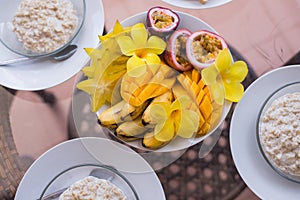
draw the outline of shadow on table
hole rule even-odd
[[[11,94],[4,88],[0,86],[0,153],[0,200],[8,200],[13,199],[16,192],[18,186],[25,172],[32,163],[33,159],[25,157],[20,157],[17,151],[14,141],[11,128],[9,114],[9,110],[14,96]]]
[[[300,51],[297,51],[299,52],[295,55],[282,66],[288,65],[291,65],[300,64]]]

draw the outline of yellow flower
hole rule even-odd
[[[156,36],[150,36],[148,39],[148,32],[145,27],[143,23],[138,23],[132,27],[130,32],[130,36],[120,36],[116,38],[122,53],[127,56],[131,56],[127,63],[127,69],[128,73],[132,76],[138,76],[146,72],[146,65],[156,64],[160,64],[160,59],[158,55],[164,52],[166,47],[166,43],[160,38]]]
[[[224,99],[234,102],[238,102],[242,97],[244,93],[244,88],[241,83],[245,78],[247,76],[248,70],[246,63],[242,61],[237,61],[233,63],[231,56],[228,49],[226,48],[219,53],[214,64],[209,67],[202,70],[201,73],[203,80],[210,88],[212,95],[217,104],[224,105]]]
[[[188,109],[187,108],[190,102],[190,98],[186,96],[181,96],[173,102],[159,102],[155,103],[151,109],[151,117],[156,125],[154,129],[154,136],[158,141],[167,142],[173,139],[176,135],[180,136],[184,138],[191,138],[198,129],[199,123],[199,117],[197,113]]]

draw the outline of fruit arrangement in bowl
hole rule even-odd
[[[173,151],[183,149],[200,142],[213,132],[225,118],[233,102],[237,102],[242,98],[244,90],[242,83],[248,72],[246,63],[242,61],[234,62],[225,41],[214,29],[204,22],[190,15],[161,7],[156,7],[127,19],[120,24],[117,20],[112,31],[105,35],[99,37],[101,44],[98,48],[85,48],[91,59],[90,65],[83,68],[82,71],[87,78],[76,86],[90,95],[92,111],[97,113],[98,121],[100,125],[109,129],[119,139],[135,147],[148,150],[167,151]]]

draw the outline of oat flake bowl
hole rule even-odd
[[[289,180],[300,183],[300,110],[300,82],[288,84],[280,88],[270,95],[262,107],[258,116],[257,123],[257,139],[259,147],[263,156],[269,165],[278,173]]]
[[[83,164],[81,165],[77,165],[63,171],[53,178],[46,187],[42,193],[40,199],[48,199],[49,195],[62,190],[63,188],[63,191],[57,199],[63,200],[82,199],[103,199],[103,198],[107,199],[138,200],[139,198],[134,188],[127,178],[124,176],[117,170],[111,166],[104,165],[90,164]]]
[[[8,49],[17,54],[30,57],[49,56],[60,51],[70,44],[75,38],[81,29],[85,20],[86,5],[85,0],[19,0],[14,2],[8,7],[10,10],[10,16],[6,16],[1,19],[0,30],[0,40]]]

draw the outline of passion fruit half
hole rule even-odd
[[[211,65],[215,60],[217,56],[222,49],[227,48],[227,45],[225,41],[222,37],[215,33],[209,31],[203,30],[192,33],[190,36],[187,40],[186,45],[186,51],[187,57],[189,61],[194,67],[198,69],[202,69],[207,67]]]
[[[147,25],[152,33],[152,34],[156,34],[155,33],[161,36],[162,35],[170,33],[172,31],[176,30],[177,26],[178,27],[180,20],[179,16],[175,12],[170,9],[158,6],[157,6],[148,10],[147,17]]]
[[[189,37],[192,33],[187,29],[178,29],[172,33],[167,42],[167,45],[166,50],[164,53],[164,58],[168,65],[179,71],[186,71],[191,69],[192,67],[191,63],[189,62],[187,57],[186,54],[186,42]]]

